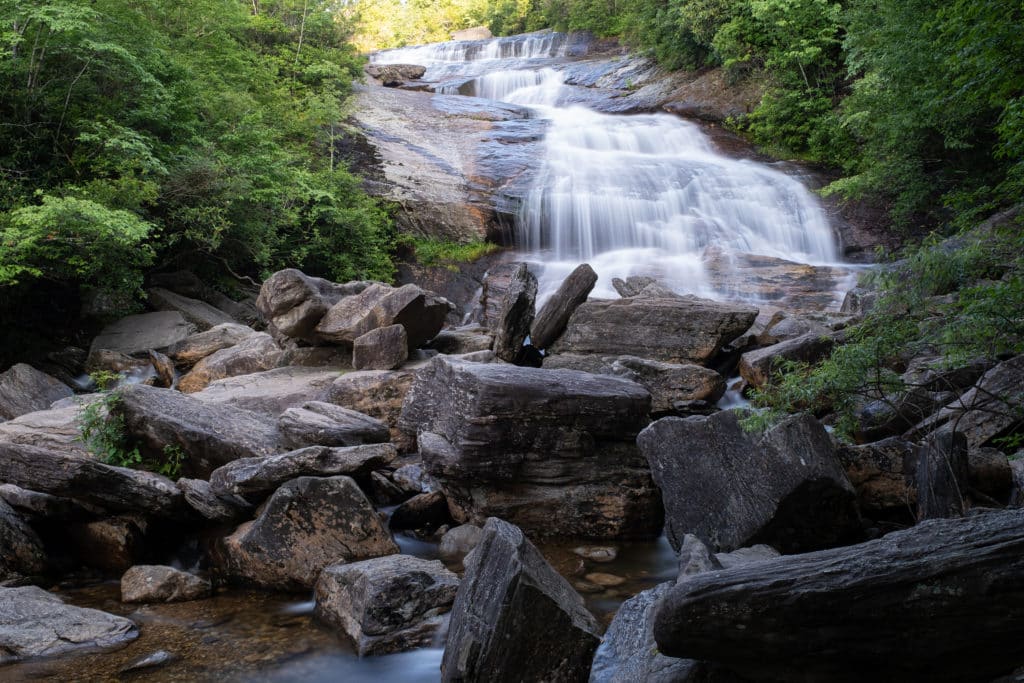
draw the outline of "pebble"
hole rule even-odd
[[[606,546],[581,546],[573,549],[573,553],[580,557],[594,562],[605,563],[614,561],[617,557],[617,548]]]
[[[607,588],[619,586],[625,583],[626,579],[616,575],[606,573],[596,572],[587,574],[583,577],[585,581]]]

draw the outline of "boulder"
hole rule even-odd
[[[10,484],[0,484],[0,501],[5,502],[16,510],[32,518],[53,521],[81,521],[102,512],[93,506],[84,505],[71,499],[29,490]]]
[[[482,529],[478,526],[471,524],[463,524],[450,529],[441,539],[438,550],[440,557],[447,562],[456,563],[462,563],[466,557],[471,552],[478,546],[482,536]]]
[[[806,413],[788,418],[755,441],[743,431],[734,412],[726,410],[707,417],[662,418],[640,433],[637,441],[662,492],[666,514],[665,532],[672,546],[678,549],[685,533],[693,533],[718,551],[727,551],[757,543],[766,543],[788,553],[801,552],[855,541],[861,531],[855,493],[836,456],[835,447],[822,425]]]
[[[861,441],[873,441],[901,434],[908,428],[926,419],[956,397],[956,393],[948,391],[934,392],[918,387],[907,391],[888,396],[882,399],[872,401],[863,406],[857,414],[858,424],[854,437]]]
[[[442,665],[442,681],[486,681],[493,683],[528,681],[568,682],[584,680],[590,668],[591,660],[600,640],[597,622],[568,582],[552,568],[518,528],[493,517],[485,524],[479,545],[467,559],[466,573],[456,595]]]
[[[151,364],[147,358],[133,357],[119,351],[97,349],[89,354],[85,369],[89,373],[103,372],[116,374],[124,376],[108,384],[106,388],[111,388],[124,383],[125,379],[142,382],[146,381],[150,375]],[[148,355],[148,351],[140,351],[139,356]]]
[[[721,562],[709,547],[694,534],[684,534],[678,553],[678,568],[677,581],[681,581],[692,575],[723,568]]]
[[[42,574],[47,569],[47,558],[42,542],[35,532],[15,510],[4,501],[0,499],[0,582],[18,576],[28,576]]]
[[[388,525],[394,530],[424,530],[431,533],[435,531],[440,527],[451,522],[447,501],[443,493],[435,492],[418,494],[400,504],[391,515]]]
[[[786,340],[770,346],[745,353],[740,357],[739,374],[750,386],[758,388],[770,383],[778,374],[782,363],[787,361],[813,363],[819,361],[830,353],[835,343],[835,336],[817,331],[813,331],[797,337]]]
[[[327,477],[302,477],[289,481],[275,491],[254,521],[243,524],[216,547],[214,560],[218,568],[229,580],[282,590],[302,590],[312,588],[322,569],[332,564],[371,558],[397,553],[398,548],[366,497],[351,478],[345,476]]]
[[[893,437],[873,443],[859,446],[838,445],[837,454],[851,483],[856,490],[860,510],[872,518],[891,518],[909,520],[913,515],[917,500],[915,480],[917,464],[914,445],[897,437]]]
[[[121,601],[127,603],[162,603],[188,601],[209,597],[212,593],[211,582],[196,575],[166,566],[154,565],[136,565],[127,570],[121,578]]]
[[[104,328],[91,344],[88,365],[93,365],[96,354],[102,350],[115,351],[131,356],[143,355],[150,349],[163,352],[169,347],[187,338],[192,329],[181,314],[175,311],[162,311],[128,316]]]
[[[1013,473],[1007,456],[996,448],[979,448],[971,450],[968,454],[969,484],[972,494],[980,493],[1001,505],[1006,504],[1013,487]]]
[[[182,367],[191,367],[204,358],[216,352],[236,345],[255,333],[249,326],[229,322],[220,324],[201,332],[191,335],[185,339],[168,347],[167,354],[178,365]]]
[[[778,559],[694,576],[670,589],[656,614],[654,635],[661,654],[717,661],[754,680],[855,681],[987,681],[1020,665],[1020,624],[1024,616],[1024,595],[1018,589],[1024,574],[1024,511],[1014,510],[953,519],[931,520],[867,543]]]
[[[203,301],[184,296],[159,287],[155,287],[147,290],[148,301],[151,307],[158,311],[177,311],[190,324],[200,331],[205,331],[222,324],[231,324],[236,322],[232,316]]]
[[[410,80],[417,80],[423,76],[426,70],[425,66],[410,64],[369,64],[365,68],[368,75],[379,80],[386,87],[396,87]]]
[[[138,443],[141,450],[152,457],[161,457],[166,446],[178,447],[184,455],[183,472],[187,475],[204,477],[221,465],[239,458],[269,455],[283,450],[277,428],[265,417],[249,411],[228,406],[208,404],[176,391],[135,385],[122,390],[114,411],[124,419],[126,434]]]
[[[529,271],[527,264],[521,262],[512,275],[508,287],[503,295],[497,317],[490,329],[495,337],[494,352],[497,357],[507,362],[514,362],[519,359],[525,341],[529,334],[535,311],[535,301],[538,285],[536,277]]]
[[[353,346],[352,367],[357,370],[392,370],[398,368],[408,359],[409,353],[408,336],[403,325],[391,325],[370,331],[355,339]]]
[[[139,637],[138,629],[132,621],[97,610],[65,605],[60,598],[36,586],[0,589],[0,665],[27,658],[61,655],[82,648],[110,648],[120,646]]]
[[[286,410],[310,401],[324,400],[332,384],[339,376],[339,371],[332,369],[297,367],[280,367],[272,370],[218,380],[191,396],[206,404],[230,406],[269,416],[275,419]]]
[[[194,393],[206,388],[211,382],[229,377],[244,375],[270,370],[276,367],[282,355],[282,350],[274,341],[271,336],[265,333],[253,333],[234,346],[218,350],[200,360],[178,383],[178,389],[185,393]]]
[[[412,386],[417,372],[416,368],[407,365],[404,369],[393,371],[361,371],[344,374],[336,378],[330,386],[324,400],[381,420],[390,428],[392,440],[401,451],[415,450],[415,429],[410,432],[403,431],[399,424],[404,400]]]
[[[66,528],[71,547],[78,561],[87,566],[111,572],[122,572],[143,559],[149,549],[147,543],[149,525],[145,518],[129,515],[125,515],[81,523],[71,524]]]
[[[246,458],[236,460],[215,470],[210,477],[210,486],[214,494],[224,496],[256,494],[261,495],[270,493],[286,482],[299,477],[312,476],[328,477],[342,475],[365,477],[371,472],[388,466],[396,456],[395,448],[389,444],[375,444],[350,447],[333,447],[313,446],[273,456]]]
[[[424,470],[420,462],[401,465],[392,474],[391,479],[402,491],[410,495],[433,492],[439,490],[437,483]]]
[[[80,414],[85,404],[102,397],[98,394],[67,399],[71,404],[55,408],[29,413],[0,424],[0,441],[37,447],[90,458],[90,453],[82,440]]]
[[[502,364],[475,363],[439,355],[421,372],[406,399],[401,418],[403,430],[419,433],[418,443],[426,470],[439,482],[457,521],[481,523],[488,515],[498,515],[536,534],[599,538],[656,536],[661,524],[659,495],[635,443],[636,433],[646,424],[650,398],[642,387],[625,379],[565,370],[546,370]]]
[[[458,577],[436,560],[426,560],[406,555],[392,555],[348,564],[333,565],[324,569],[315,586],[316,617],[339,628],[352,642],[359,656],[392,653],[430,645],[444,621],[442,615],[450,610],[459,584]]]
[[[770,546],[762,544],[758,544],[753,546],[736,550],[729,553],[719,553],[714,556],[721,568],[727,568],[759,562],[763,562],[780,556],[779,552]]]
[[[251,518],[252,506],[245,500],[237,496],[226,494],[219,495],[213,491],[210,482],[200,479],[179,478],[175,484],[181,491],[187,504],[203,518],[215,523],[236,523],[242,520]]]
[[[388,442],[390,435],[388,426],[379,420],[355,411],[329,403],[314,401],[303,404],[300,408],[290,408],[283,413],[278,420],[278,427],[284,446],[295,449],[310,446],[356,446],[366,444]]]
[[[351,350],[343,347],[326,346],[322,347],[293,347],[289,345],[285,350],[279,362],[280,367],[297,366],[315,368],[352,369],[352,355]]]
[[[530,334],[532,345],[540,349],[546,349],[560,337],[577,307],[587,300],[597,281],[598,277],[589,264],[581,264],[564,280],[556,291],[540,310],[533,322]]]
[[[943,429],[928,436],[916,449],[916,462],[917,520],[963,516],[966,510],[969,481],[968,454],[965,436],[948,429]]]
[[[59,496],[65,496],[112,511],[135,512],[163,518],[177,518],[184,509],[182,494],[168,478],[152,473],[104,464],[93,459],[25,445],[0,442],[0,480],[23,488]]]
[[[177,378],[174,364],[169,357],[156,351],[150,350],[147,355],[156,374],[154,381],[154,385],[162,388],[170,388],[174,386]]]
[[[317,340],[312,331],[330,308],[344,297],[356,294],[369,283],[351,283],[347,285],[339,285],[323,279],[308,276],[295,269],[285,269],[275,273],[262,283],[256,305],[259,315],[280,335],[312,342]]]
[[[333,343],[350,345],[359,337],[372,330],[393,325],[402,325],[406,330],[409,349],[417,348],[437,334],[443,326],[450,307],[446,300],[413,284],[396,288],[376,282],[357,295],[344,298],[331,308],[316,327],[316,333],[320,338]]]
[[[757,309],[742,304],[722,303],[694,297],[654,298],[639,297],[614,300],[590,300],[579,306],[571,318],[564,334],[551,349],[551,353],[577,353],[581,354],[630,355],[673,363],[706,363],[716,356],[723,346],[750,327],[757,315]]]
[[[472,325],[452,330],[441,330],[431,341],[428,347],[442,354],[456,355],[490,350],[494,343],[494,338],[490,333],[488,329],[477,325]]]
[[[831,335],[832,329],[820,321],[801,316],[788,315],[780,311],[770,319],[756,337],[756,343],[761,346],[770,346],[802,336],[809,335],[820,337]]]
[[[58,380],[26,364],[19,363],[0,374],[0,421],[7,420],[29,413],[48,409],[52,403],[73,395],[71,388]]]
[[[677,298],[681,296],[651,276],[629,276],[624,280],[620,278],[613,278],[612,284],[617,293],[624,298],[640,297],[645,298]]]

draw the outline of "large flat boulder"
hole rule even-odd
[[[209,405],[230,406],[251,411],[276,418],[286,410],[310,401],[324,400],[332,384],[340,375],[338,368],[302,367],[280,367],[272,370],[227,378],[213,382],[204,389],[190,396]]]
[[[665,533],[673,547],[678,549],[685,534],[692,533],[719,551],[728,551],[758,543],[766,543],[786,552],[801,552],[856,541],[861,530],[855,492],[836,456],[834,444],[821,424],[808,414],[791,417],[767,432],[757,441],[743,431],[733,411],[723,411],[707,417],[662,418],[640,433],[637,441],[662,492],[666,515]]]
[[[90,348],[90,359],[86,365],[91,365],[93,356],[102,350],[119,352],[131,356],[140,356],[151,350],[163,352],[170,346],[187,338],[192,331],[191,327],[180,313],[173,311],[162,311],[129,316],[107,326],[101,332],[93,341]]]
[[[692,297],[656,298],[638,297],[613,300],[591,300],[579,306],[570,318],[565,332],[551,348],[552,353],[631,355],[673,363],[705,363],[714,358],[724,345],[747,330],[757,317],[757,309],[746,305],[718,302]]]
[[[419,375],[405,402],[401,418],[403,430],[419,433],[419,446],[425,468],[440,484],[458,521],[480,523],[489,516],[500,516],[535,534],[603,538],[656,536],[661,524],[659,495],[635,443],[636,434],[646,425],[651,397],[642,387],[625,379],[573,371],[523,368],[501,363],[476,363],[439,355]]]
[[[220,379],[270,370],[277,367],[283,352],[270,335],[263,333],[255,333],[246,337],[236,345],[221,349],[199,360],[191,370],[179,380],[178,389],[186,393],[193,393],[204,389],[212,382]]]
[[[93,395],[69,399],[70,405],[29,413],[0,424],[0,441],[32,446],[83,456],[90,456],[89,451],[82,440],[80,414],[84,405],[92,400],[96,400],[99,396]]]
[[[388,426],[379,420],[359,412],[329,403],[318,401],[313,401],[296,408],[290,408],[283,413],[278,420],[278,428],[281,434],[283,443],[290,448],[302,448],[308,446],[333,446],[344,447],[387,442],[390,436]]]
[[[111,648],[124,645],[138,637],[138,629],[132,621],[97,610],[65,605],[60,598],[38,587],[29,586],[17,588],[0,588],[0,665],[26,658],[54,656],[85,648]]]
[[[1024,619],[1024,595],[1019,589],[1024,573],[1024,510],[1011,510],[955,519],[933,520],[864,544],[775,559],[694,576],[672,588],[657,613],[654,632],[659,651],[667,656],[714,660],[753,680],[856,681],[989,681],[1020,666],[1020,625]]]
[[[179,517],[184,509],[182,494],[168,478],[153,473],[108,465],[89,458],[25,445],[0,442],[0,480],[30,490],[70,498],[92,504],[111,511],[137,512],[163,518]]]
[[[275,424],[262,415],[230,406],[208,404],[176,391],[133,385],[122,390],[115,408],[116,414],[124,418],[126,434],[140,444],[140,449],[154,457],[160,458],[168,446],[178,447],[184,455],[183,472],[188,476],[206,476],[219,466],[240,458],[270,455],[284,450]]]
[[[530,681],[568,682],[586,680],[594,652],[600,640],[597,622],[568,582],[555,571],[517,527],[492,517],[486,524],[479,544],[466,560],[466,572],[455,599],[442,665],[442,681],[487,681],[492,683]]]
[[[437,560],[426,560],[406,555],[392,555],[383,557],[327,567],[321,574],[315,586],[316,616],[340,629],[352,642],[359,656],[398,652],[430,644],[444,621],[442,615],[450,610],[459,584],[458,577]]]
[[[52,403],[73,395],[71,388],[55,378],[26,364],[19,363],[0,374],[0,421],[7,420],[32,412],[48,409]]]
[[[351,478],[344,476],[331,477],[302,477],[292,480],[278,488],[263,507],[256,520],[243,524],[215,548],[215,560],[218,570],[230,581],[283,590],[303,590],[312,588],[322,569],[332,564],[372,558],[397,553],[398,547],[367,498]]]
[[[147,290],[148,300],[152,308],[161,311],[175,311],[181,314],[186,321],[200,331],[205,331],[222,324],[228,324],[237,322],[232,316],[204,301],[184,296],[160,287],[155,287]]]

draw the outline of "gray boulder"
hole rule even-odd
[[[167,354],[180,367],[191,367],[204,358],[216,352],[236,345],[255,333],[253,329],[247,326],[235,323],[222,323],[204,331],[191,335],[185,339],[168,347]]]
[[[123,418],[127,435],[139,443],[140,449],[156,458],[161,457],[168,446],[179,447],[184,455],[183,472],[187,475],[204,477],[221,465],[239,458],[269,455],[283,450],[278,431],[271,422],[261,415],[234,407],[208,404],[176,391],[136,385],[123,389],[114,412]]]
[[[276,418],[286,410],[310,401],[324,400],[330,389],[332,382],[340,376],[337,369],[301,367],[280,367],[272,370],[218,380],[191,396],[209,405],[231,406]]]
[[[0,484],[0,501],[5,502],[16,510],[33,518],[52,521],[80,521],[100,513],[99,509],[93,506],[84,505],[71,499],[29,490],[10,484]]]
[[[150,350],[165,352],[168,347],[184,340],[192,331],[191,327],[180,313],[173,311],[163,311],[129,316],[107,326],[101,332],[93,341],[90,348],[90,357],[86,365],[93,365],[96,354],[102,350],[119,352],[129,356],[138,356]]]
[[[917,464],[914,445],[897,437],[893,437],[873,443],[856,446],[840,444],[837,449],[837,454],[851,483],[856,490],[860,509],[868,516],[874,518],[892,518],[910,520],[916,507],[917,499],[915,480]]]
[[[429,347],[443,354],[456,355],[490,350],[494,343],[494,339],[487,328],[476,325],[472,325],[451,330],[442,330],[431,340]]]
[[[827,356],[835,344],[835,335],[823,334],[819,331],[813,331],[803,335],[783,341],[764,348],[745,353],[740,357],[739,374],[752,387],[761,387],[769,383],[778,376],[783,361],[791,361],[813,363]]]
[[[365,69],[368,74],[372,77],[380,80],[385,87],[394,87],[410,80],[417,80],[423,76],[426,70],[424,66],[409,64],[369,64]]]
[[[232,316],[203,301],[184,296],[159,287],[155,287],[147,290],[148,301],[152,308],[159,311],[175,311],[181,314],[184,319],[198,330],[205,331],[222,324],[228,324],[236,322]]]
[[[457,521],[481,523],[488,516],[499,515],[535,534],[579,536],[594,538],[657,536],[661,524],[660,503],[656,488],[635,443],[635,435],[647,422],[650,396],[641,386],[624,379],[572,371],[522,368],[507,364],[476,363],[439,355],[421,372],[406,399],[401,419],[404,431],[419,432],[418,443],[426,470],[439,482]]]
[[[283,352],[270,335],[263,333],[254,333],[233,346],[216,351],[197,362],[191,370],[179,380],[178,389],[186,394],[200,391],[216,380],[270,370],[277,366]]]
[[[71,388],[58,380],[26,364],[19,363],[0,374],[0,421],[12,419],[29,413],[48,409],[52,403],[73,395]]]
[[[286,269],[274,273],[262,285],[255,305],[260,315],[279,335],[309,341],[317,341],[313,330],[328,310],[345,296],[354,295],[368,283],[351,283],[347,285],[339,285],[323,279],[308,276],[295,269]]]
[[[126,571],[120,581],[122,603],[162,603],[188,601],[209,597],[212,593],[211,581],[195,575],[166,566],[154,565],[136,565]]]
[[[398,553],[398,548],[367,498],[351,478],[344,476],[326,478],[302,477],[292,480],[279,487],[263,507],[255,520],[242,525],[215,548],[214,559],[218,570],[229,580],[278,590],[302,590],[312,588],[322,569],[338,562],[348,562]]]
[[[113,648],[134,640],[140,634],[133,621],[96,610],[65,605],[60,598],[38,587],[28,586],[17,588],[0,588],[0,665],[27,658],[61,655],[81,648]]]
[[[277,455],[239,459],[217,469],[210,476],[210,487],[216,495],[226,496],[270,493],[284,483],[302,476],[319,476],[324,477],[340,475],[367,476],[371,472],[388,466],[397,456],[394,447],[389,444],[376,444],[350,447],[333,447],[313,446]]]
[[[480,543],[467,560],[466,572],[455,599],[442,665],[442,681],[487,681],[491,683],[530,681],[566,682],[586,680],[594,652],[600,640],[597,622],[568,582],[555,571],[518,528],[493,517],[485,525]]]
[[[462,563],[468,554],[478,546],[482,536],[482,529],[478,526],[471,524],[462,524],[451,529],[442,537],[438,550],[440,557],[447,562]]]
[[[401,451],[415,450],[416,428],[404,432],[399,423],[404,401],[413,384],[417,371],[415,367],[407,365],[404,369],[392,371],[362,371],[343,374],[335,379],[328,389],[324,400],[373,417],[387,424],[391,432],[391,439]]]
[[[296,408],[290,408],[283,413],[278,420],[278,428],[285,446],[295,449],[310,446],[354,446],[388,441],[390,436],[388,426],[376,418],[330,403],[313,401]]]
[[[236,523],[242,520],[251,518],[253,506],[243,499],[237,496],[229,494],[218,494],[213,491],[210,482],[200,479],[178,478],[176,485],[182,493],[187,504],[203,518],[215,523]]]
[[[529,271],[527,264],[521,263],[511,275],[508,288],[504,292],[496,318],[491,328],[492,333],[495,337],[494,348],[495,356],[507,362],[514,362],[519,359],[524,342],[530,332],[530,328],[535,312],[535,301],[538,284],[536,277]]]
[[[757,315],[757,309],[741,304],[723,303],[692,297],[658,298],[639,297],[614,300],[591,300],[580,305],[570,319],[566,331],[551,349],[551,353],[577,353],[581,354],[630,355],[673,363],[705,363],[718,354],[722,347],[750,327]]]
[[[0,423],[0,441],[31,446],[87,457],[90,453],[82,440],[80,415],[84,405],[102,397],[96,394],[65,399],[55,405],[60,407],[28,413],[8,421]]]
[[[640,433],[637,443],[649,462],[654,479],[661,488],[666,511],[666,535],[674,548],[679,548],[684,534],[693,533],[717,550],[725,551],[764,542],[790,554],[856,541],[860,531],[855,492],[838,461],[831,439],[820,423],[808,414],[793,416],[767,432],[756,442],[742,430],[733,411],[724,411],[708,417],[662,418]]]
[[[391,653],[429,645],[444,622],[442,615],[450,610],[459,584],[458,577],[436,560],[430,561],[406,555],[392,555],[348,564],[329,566],[321,573],[315,587],[316,617],[337,627],[352,641],[359,656]]]
[[[589,264],[581,264],[564,280],[556,291],[540,310],[533,322],[530,333],[532,345],[540,349],[546,349],[560,337],[577,307],[586,301],[597,281],[598,277]]]
[[[47,567],[46,555],[41,540],[21,516],[4,501],[0,499],[0,581],[19,576],[29,576],[43,573]]]
[[[410,284],[397,288],[375,282],[357,295],[344,298],[331,308],[316,327],[316,334],[322,339],[334,343],[351,345],[357,338],[372,330],[398,324],[405,328],[410,349],[417,348],[437,334],[443,326],[450,307],[446,300],[415,285]]]
[[[402,325],[392,325],[369,331],[354,340],[353,345],[352,367],[357,370],[393,370],[400,366],[408,359],[409,353],[408,336],[405,329]]]

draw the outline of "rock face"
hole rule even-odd
[[[666,535],[674,548],[679,548],[684,535],[691,532],[721,552],[757,543],[766,543],[786,552],[802,552],[856,540],[860,527],[854,491],[836,457],[833,444],[821,424],[806,414],[787,419],[755,442],[743,432],[733,411],[724,411],[708,417],[662,418],[639,434],[638,445],[650,463],[653,477],[661,488],[666,510]]]
[[[316,333],[320,338],[333,343],[350,345],[359,337],[375,329],[395,325],[402,325],[406,330],[409,349],[417,348],[437,334],[443,326],[450,306],[446,300],[411,284],[396,288],[375,282],[357,295],[344,298],[332,307],[324,316],[316,328]]]
[[[316,341],[313,330],[330,307],[343,297],[360,292],[358,282],[353,286],[339,285],[323,279],[308,276],[295,269],[286,269],[275,273],[262,284],[256,304],[258,312],[277,333],[288,337],[310,341]]]
[[[1024,616],[1024,597],[1018,589],[1024,573],[1024,511],[1016,510],[948,520],[932,520],[868,543],[803,555],[783,557],[757,564],[698,575],[676,585],[662,603],[653,629],[660,653],[675,657],[689,657],[719,661],[753,680],[858,681],[988,681],[1020,665],[1020,624]],[[965,623],[985,627],[964,628]]]
[[[642,297],[613,300],[593,300],[580,305],[570,319],[565,333],[551,349],[552,353],[631,355],[674,363],[705,363],[714,357],[724,345],[741,334],[750,327],[757,315],[757,309],[742,305],[722,303],[693,297],[655,298]]]
[[[397,553],[398,548],[366,497],[350,477],[338,476],[329,478],[303,477],[292,480],[278,488],[261,510],[256,520],[242,525],[217,548],[217,559],[220,570],[230,579],[269,588],[296,590],[312,588],[323,567],[342,561],[353,561]]]
[[[546,349],[560,337],[575,309],[585,301],[596,284],[598,277],[589,264],[580,264],[561,284],[558,289],[540,310],[533,322],[530,333],[532,345],[540,349]]]
[[[0,499],[0,581],[19,575],[35,575],[43,572],[47,565],[45,552],[41,540],[27,523],[4,501]]]
[[[58,380],[26,364],[17,364],[0,374],[0,420],[8,420],[29,413],[48,409],[53,402],[72,396],[73,392],[69,387]]]
[[[147,290],[148,299],[151,306],[158,311],[176,311],[181,314],[184,319],[200,331],[205,331],[222,324],[235,322],[233,318],[228,314],[203,301],[184,296],[159,287]]]
[[[210,405],[175,391],[136,385],[124,388],[115,411],[123,417],[127,434],[140,443],[140,448],[156,457],[160,456],[167,445],[177,446],[184,454],[183,471],[188,475],[205,477],[216,468],[238,458],[268,455],[282,450],[279,434],[274,426],[257,414],[228,406]]]
[[[194,600],[211,596],[212,588],[209,581],[198,576],[166,566],[152,565],[137,565],[129,569],[121,578],[121,602],[131,603],[146,602],[177,602]]]
[[[178,385],[179,390],[186,393],[192,393],[204,389],[213,381],[230,377],[255,373],[272,369],[276,367],[283,353],[281,349],[267,333],[254,333],[233,346],[219,350],[197,362],[190,372],[181,378]]]
[[[303,476],[319,476],[324,477],[340,475],[365,476],[375,470],[384,468],[394,460],[397,454],[394,447],[389,444],[376,444],[336,448],[315,446],[272,456],[239,459],[217,469],[210,475],[210,486],[215,494],[224,496],[243,494],[267,494],[287,481]]]
[[[278,426],[284,445],[291,448],[301,448],[314,445],[325,446],[352,446],[385,442],[389,440],[388,426],[379,420],[355,411],[329,403],[315,401],[306,403],[298,408],[290,408],[281,415],[278,421]]]
[[[492,328],[492,332],[495,338],[494,347],[495,355],[507,362],[515,362],[520,356],[525,339],[529,334],[535,311],[535,301],[538,284],[536,277],[531,273],[525,263],[521,263],[513,272],[507,289],[502,298],[497,317]]]
[[[132,621],[96,610],[65,605],[59,598],[38,587],[30,586],[17,588],[0,588],[0,665],[25,658],[60,655],[81,648],[107,648],[122,645],[138,637],[138,630]]]
[[[656,536],[661,526],[659,496],[634,442],[636,434],[646,423],[650,397],[642,387],[623,379],[564,370],[554,371],[501,364],[485,364],[438,356],[420,374],[406,400],[401,419],[405,430],[419,432],[419,445],[425,468],[441,485],[457,521],[481,523],[487,516],[498,515],[538,535],[572,535],[596,538]]]
[[[108,326],[93,340],[90,350],[90,359],[100,350],[116,351],[130,356],[144,354],[150,349],[163,352],[170,346],[186,339],[192,330],[181,314],[175,311],[165,311],[128,316]]]
[[[352,365],[357,370],[394,370],[408,359],[409,351],[408,336],[403,325],[392,325],[373,330],[357,338],[353,343],[353,352]]]
[[[563,682],[586,680],[593,654],[599,642],[598,625],[578,594],[544,559],[518,528],[493,517],[486,522],[480,544],[467,560],[466,573],[455,599],[442,666],[442,681],[478,681],[501,682],[536,681]]]
[[[429,561],[406,555],[393,555],[349,564],[330,566],[323,570],[315,586],[316,617],[340,628],[353,643],[359,656],[402,651],[430,644],[443,620],[441,615],[450,610],[459,584],[458,577],[437,560]]]
[[[178,365],[184,367],[191,367],[204,358],[218,351],[234,346],[255,333],[250,327],[235,323],[223,323],[207,330],[190,336],[179,342],[168,347],[167,354]]]
[[[106,465],[90,458],[66,454],[30,446],[0,442],[0,480],[29,490],[69,497],[113,511],[136,512],[166,518],[180,515],[183,503],[182,494],[169,479],[153,473]]]

